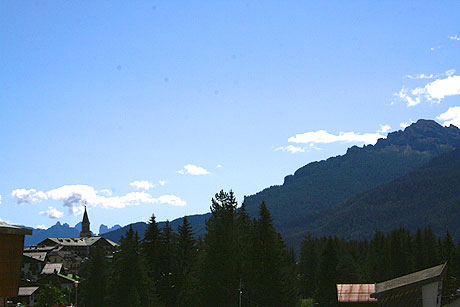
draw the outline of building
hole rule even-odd
[[[371,294],[371,298],[376,298],[379,306],[387,307],[402,306],[427,307],[437,307],[441,306],[442,282],[447,270],[446,269],[447,265],[445,263],[440,265],[400,277],[387,281],[375,284],[375,293]]]
[[[0,307],[4,307],[6,304],[6,297],[15,297],[18,295],[21,272],[22,253],[24,246],[24,235],[32,235],[32,230],[18,227],[10,225],[4,222],[0,221]]]
[[[47,263],[62,264],[62,273],[69,274],[77,274],[81,264],[85,258],[89,257],[91,250],[95,248],[99,248],[104,251],[106,257],[111,258],[120,246],[116,243],[101,236],[94,236],[90,230],[90,224],[86,208],[85,208],[82,223],[82,230],[79,238],[48,238],[39,243],[38,245],[25,248],[23,254],[26,260],[22,270],[23,277],[34,280],[38,279],[37,272],[39,274]]]
[[[89,219],[87,214],[86,205],[85,208],[83,219],[81,225],[82,229],[80,233],[80,237],[82,238],[86,237],[90,237],[92,236],[92,232],[90,230],[90,224]]]
[[[355,307],[355,306],[359,307],[370,306],[378,306],[376,298],[372,298],[371,294],[375,292],[375,284],[337,284],[337,291],[339,306]]]

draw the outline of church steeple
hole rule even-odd
[[[86,207],[85,205],[85,209],[82,222],[81,221],[81,225],[82,229],[80,233],[80,237],[91,237],[92,235],[91,231],[90,230],[90,224],[89,219],[87,213]]]

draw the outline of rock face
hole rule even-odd
[[[56,224],[47,229],[33,229],[32,235],[25,237],[24,245],[27,246],[34,245],[42,241],[47,238],[74,238],[79,237],[80,230],[70,226],[66,223],[62,224],[58,221]]]
[[[322,161],[310,163],[300,168],[292,175],[286,176],[283,185],[270,187],[256,194],[245,197],[244,201],[250,215],[255,216],[260,202],[265,201],[273,217],[276,228],[281,232],[287,243],[294,246],[298,244],[316,221],[325,215],[334,215],[337,206],[353,195],[361,193],[387,183],[420,167],[438,155],[452,150],[460,146],[460,131],[456,126],[444,127],[432,120],[420,120],[403,130],[390,133],[386,139],[381,139],[374,145],[369,145],[361,147],[354,146],[348,149],[346,154]]]
[[[109,227],[103,224],[101,224],[99,228],[99,235],[121,228],[121,226],[117,224],[109,228]]]

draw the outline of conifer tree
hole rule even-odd
[[[139,235],[130,227],[125,236],[121,238],[120,250],[116,255],[114,262],[114,272],[111,280],[112,284],[110,288],[112,289],[111,306],[159,306],[156,296],[154,288],[147,276],[143,258],[140,253]]]
[[[236,221],[236,210],[237,202],[234,194],[231,190],[228,194],[222,190],[212,199],[211,209],[212,217],[206,222],[207,232],[205,236],[205,255],[203,263],[203,284],[206,304],[210,306],[234,306],[238,304],[239,285],[240,279],[238,272],[238,253]]]
[[[159,236],[160,232],[154,214],[152,214],[147,228],[145,232],[144,237],[141,244],[141,250],[145,260],[148,272],[148,275],[151,280],[156,282],[160,276],[160,262],[159,258],[160,252],[160,240]]]
[[[159,255],[160,275],[157,286],[157,290],[160,297],[165,306],[175,306],[177,295],[176,279],[177,277],[177,266],[176,259],[177,261],[176,246],[176,236],[171,227],[169,221],[166,221],[164,228],[160,231],[160,253]]]
[[[104,251],[101,247],[97,247],[91,250],[89,260],[82,265],[81,274],[83,279],[79,287],[81,301],[83,302],[85,306],[92,307],[101,307],[107,305],[106,299],[107,291],[108,267],[107,260],[105,257]]]
[[[254,229],[254,250],[255,256],[252,271],[255,277],[253,288],[255,288],[251,299],[260,304],[266,306],[281,306],[285,305],[285,301],[283,283],[282,266],[284,262],[282,246],[277,233],[273,226],[271,216],[264,202],[262,202],[259,211],[259,219],[255,222]]]
[[[299,265],[301,294],[304,298],[308,298],[313,297],[315,290],[317,286],[317,281],[316,274],[318,270],[319,257],[317,247],[316,240],[313,239],[309,233],[307,235],[301,246],[300,257]]]
[[[177,283],[178,291],[180,291],[195,261],[197,251],[196,250],[195,241],[193,231],[191,226],[188,221],[187,217],[184,217],[182,225],[178,225],[177,248]]]
[[[336,280],[337,276],[337,267],[338,261],[336,247],[333,239],[329,237],[323,250],[321,254],[320,259],[319,269],[317,274],[318,278],[318,286],[315,295],[315,301],[319,303],[320,306],[337,306],[338,303],[337,298]]]

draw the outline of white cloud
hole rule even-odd
[[[163,204],[167,204],[175,206],[185,206],[186,204],[186,202],[179,197],[174,195],[163,195],[158,198],[158,202]]]
[[[430,50],[433,51],[439,49],[441,49],[442,46],[437,46],[435,47],[431,47]]]
[[[300,134],[296,134],[295,136],[289,138],[288,142],[292,143],[315,144],[323,144],[339,142],[348,143],[354,143],[375,144],[379,138],[384,138],[384,136],[378,133],[367,133],[363,134],[352,132],[341,132],[337,135],[331,134],[324,130],[319,130],[314,132],[308,132]]]
[[[454,35],[449,36],[449,39],[452,40],[460,41],[460,37],[456,34]]]
[[[377,131],[383,133],[387,133],[391,128],[391,126],[387,125],[380,125],[380,129]]]
[[[38,225],[34,228],[39,229],[45,230],[48,228],[43,224],[39,225]]]
[[[156,198],[144,191],[140,192],[132,192],[122,196],[112,196],[108,197],[103,195],[92,187],[87,185],[67,185],[47,192],[48,197],[54,200],[62,201],[65,207],[69,208],[70,213],[77,215],[83,212],[84,205],[95,207],[95,206],[99,206],[103,208],[123,208],[132,205],[138,205],[142,203],[149,203],[153,204],[158,203],[163,203],[177,206],[181,206],[187,203],[179,198],[179,197],[172,195],[161,196]],[[165,201],[168,199],[174,199],[175,196],[175,201]]]
[[[44,211],[40,211],[40,215],[48,216],[50,218],[57,219],[61,218],[64,214],[63,212],[59,211],[53,207],[48,207],[48,210]]]
[[[411,120],[407,121],[409,122],[404,122],[400,123],[400,127],[403,129],[407,128],[409,126],[413,123],[415,122]]]
[[[158,182],[160,186],[163,186],[167,184],[167,181],[163,180],[159,180]]]
[[[106,196],[111,196],[113,192],[109,189],[101,189],[103,190],[99,190],[96,192]]]
[[[291,145],[286,146],[280,147],[279,147],[274,150],[288,152],[293,153],[304,152],[307,150],[304,148]]]
[[[215,167],[220,168],[224,167],[220,164],[219,164]]]
[[[425,86],[408,89],[403,87],[400,92],[394,94],[394,96],[403,101],[410,107],[420,104],[423,101],[427,101],[433,103],[439,103],[446,97],[460,95],[460,76],[455,76],[455,69],[446,71],[443,75],[428,75],[439,79],[437,79],[424,85]],[[419,77],[423,75],[424,74],[417,76]]]
[[[0,193],[0,205],[2,201],[2,195]]]
[[[443,121],[443,125],[445,126],[454,125],[458,127],[460,127],[460,106],[455,106],[457,107],[451,107],[444,113],[443,113],[436,118]]]
[[[11,196],[16,199],[17,204],[28,203],[33,203],[39,201],[43,199],[47,199],[47,194],[42,191],[37,191],[34,189],[28,189],[30,190],[24,189],[16,189],[12,191]]]
[[[423,74],[415,75],[407,75],[406,77],[410,79],[432,79],[437,77],[436,75],[432,74],[426,75],[422,73]]]
[[[136,189],[145,191],[150,189],[154,187],[154,184],[148,181],[144,180],[142,181],[134,181],[128,184],[131,186],[136,188]]]
[[[184,168],[176,172],[183,175],[187,174],[192,175],[206,175],[210,174],[210,172],[203,168],[192,164],[188,164],[184,166]]]

